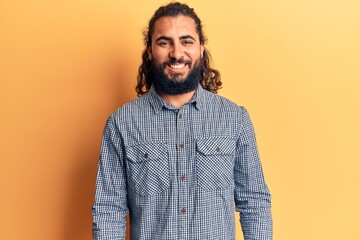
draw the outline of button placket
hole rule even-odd
[[[182,109],[178,112],[177,121],[177,141],[178,149],[177,157],[178,155],[177,164],[177,169],[179,188],[179,192],[178,190],[179,196],[178,200],[179,212],[179,216],[178,220],[179,222],[179,226],[181,226],[184,228],[180,228],[179,239],[182,239],[181,235],[184,234],[183,230],[185,230],[184,226],[186,225],[186,215],[187,211],[186,206],[188,201],[186,180],[187,158],[187,152],[185,146],[186,142],[185,141],[187,132],[186,127],[187,125],[185,115],[188,109],[188,105],[184,105]]]

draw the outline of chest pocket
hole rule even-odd
[[[236,144],[236,140],[231,138],[221,137],[211,138],[201,139],[197,140],[196,167],[197,165],[197,180],[198,186],[204,190],[228,189],[234,184],[233,169],[234,160]]]
[[[162,143],[146,142],[142,142],[142,143],[135,145],[127,147],[126,152],[129,182],[136,194],[144,196],[149,195],[155,195],[160,193],[166,190],[170,187],[169,164],[168,157],[168,148],[166,144]]]

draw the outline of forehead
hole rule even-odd
[[[153,39],[155,39],[161,36],[174,37],[178,37],[187,35],[191,35],[192,36],[196,39],[199,37],[197,31],[195,21],[190,17],[182,15],[179,15],[175,17],[167,16],[160,18],[155,22],[153,35]]]

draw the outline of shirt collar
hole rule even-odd
[[[165,100],[160,97],[155,90],[154,86],[152,85],[149,90],[148,93],[150,103],[156,113],[160,111],[164,107],[169,108],[167,109],[172,109],[171,105],[166,102],[165,101]],[[193,104],[197,110],[201,110],[203,109],[204,99],[204,91],[203,87],[199,84],[192,99],[190,100],[188,104]]]

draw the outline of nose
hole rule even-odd
[[[172,47],[169,54],[170,58],[173,58],[177,60],[181,58],[183,58],[184,54],[182,45],[177,43],[174,43],[172,46]]]

